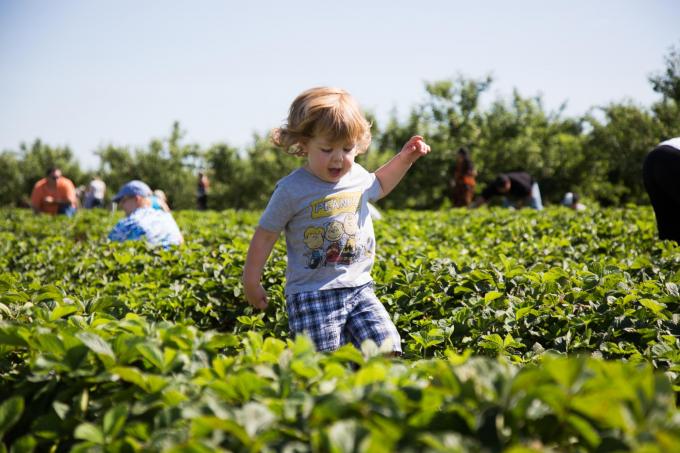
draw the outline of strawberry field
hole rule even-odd
[[[387,358],[373,345],[365,343],[360,352],[349,345],[332,354],[318,354],[306,338],[290,339],[283,297],[285,246],[280,240],[266,269],[263,283],[270,293],[270,308],[262,313],[250,308],[243,299],[240,278],[248,244],[260,213],[231,211],[206,213],[187,211],[174,213],[187,242],[177,250],[150,249],[143,242],[111,243],[104,238],[118,217],[105,212],[80,212],[75,219],[38,217],[24,210],[0,210],[0,451],[192,451],[381,452],[404,451],[677,451],[680,446],[680,416],[676,403],[680,389],[680,247],[656,240],[654,217],[648,206],[578,212],[556,207],[543,212],[491,209],[426,212],[392,211],[376,224],[377,254],[373,274],[378,294],[402,335],[404,354],[400,359]]]

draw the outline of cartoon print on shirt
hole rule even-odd
[[[336,216],[342,213],[352,213],[356,212],[359,206],[362,194],[359,192],[342,192],[344,193],[330,195],[312,202],[310,206],[311,208],[311,218],[316,219]]]
[[[357,257],[357,248],[356,241],[354,237],[348,237],[343,247],[340,257],[339,263],[347,265],[352,264],[353,260]]]
[[[350,236],[355,236],[358,230],[358,221],[359,221],[357,213],[350,213],[345,216],[343,223],[343,228],[345,233]]]
[[[341,253],[341,258],[340,263],[348,265],[357,260],[358,254],[356,240],[356,234],[358,230],[358,216],[354,213],[349,213],[344,217],[343,224],[343,228],[344,232],[347,237]]]
[[[305,255],[309,257],[307,265],[308,269],[315,269],[326,266],[349,265],[362,261],[370,256],[372,252],[371,238],[365,238],[361,236],[359,212],[361,204],[362,192],[345,192],[332,194],[314,201],[310,204],[311,212],[311,218],[318,222],[309,226],[304,233],[304,243],[309,250]],[[318,221],[325,218],[329,218],[323,227],[319,225]]]
[[[325,239],[331,243],[326,250],[326,263],[337,263],[340,259],[340,253],[341,249],[340,244],[340,240],[343,234],[343,224],[334,220],[326,224]]]
[[[311,251],[305,255],[309,255],[308,269],[314,269],[320,266],[323,260],[323,249],[324,239],[323,234],[325,230],[321,227],[308,227],[304,233],[304,243]]]

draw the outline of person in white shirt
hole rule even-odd
[[[85,209],[90,209],[104,206],[104,201],[106,190],[106,184],[101,180],[99,176],[95,176],[90,182],[87,187],[85,192],[84,205]]]

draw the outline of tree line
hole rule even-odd
[[[665,68],[648,79],[660,99],[649,106],[640,106],[629,100],[593,108],[581,117],[564,116],[564,106],[555,111],[547,111],[540,96],[526,97],[515,90],[509,98],[498,98],[483,108],[481,101],[493,84],[492,77],[472,78],[461,76],[450,79],[425,83],[426,99],[411,107],[406,119],[399,119],[395,113],[382,125],[368,112],[372,124],[373,142],[368,153],[356,160],[370,170],[376,169],[390,158],[411,135],[424,135],[434,151],[407,174],[405,179],[380,206],[387,208],[435,209],[448,205],[448,181],[452,176],[456,150],[462,146],[468,147],[478,172],[479,188],[503,171],[526,170],[539,181],[544,200],[557,203],[565,192],[572,191],[605,205],[647,202],[641,176],[641,167],[645,154],[663,139],[680,135],[680,47],[672,47],[665,57]],[[57,166],[77,185],[86,184],[94,174],[100,175],[110,188],[108,196],[129,179],[142,179],[154,189],[164,189],[173,209],[189,209],[195,207],[196,173],[202,169],[211,179],[210,209],[260,209],[265,205],[277,180],[301,164],[300,160],[275,148],[266,136],[254,134],[253,143],[241,150],[222,142],[206,148],[183,141],[184,133],[178,123],[174,123],[167,138],[151,140],[146,148],[107,146],[96,150],[101,165],[97,171],[83,171],[69,147],[53,147],[37,139],[31,144],[21,144],[18,150],[5,150],[0,153],[0,206],[27,206],[33,184],[52,166]]]

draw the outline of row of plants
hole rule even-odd
[[[544,355],[538,364],[520,367],[503,360],[459,355],[447,348],[445,357],[407,362],[388,360],[369,342],[360,351],[349,345],[331,354],[318,354],[306,337],[286,342],[254,332],[237,335],[200,330],[184,323],[152,322],[131,312],[121,319],[70,302],[38,304],[23,312],[32,322],[0,322],[0,355],[3,359],[0,413],[0,434],[11,451],[236,451],[372,451],[535,451],[545,449],[584,451],[669,451],[680,444],[680,427],[670,382],[649,365]]]
[[[387,221],[376,224],[378,248],[374,275],[377,293],[390,311],[407,344],[407,354],[414,358],[440,354],[445,347],[472,348],[478,353],[510,352],[519,360],[531,357],[533,350],[553,349],[561,352],[598,351],[607,357],[646,357],[655,361],[663,343],[677,350],[673,337],[678,334],[677,317],[680,254],[672,244],[656,241],[653,215],[649,207],[622,209],[603,209],[583,215],[563,208],[542,212],[495,210],[435,212],[389,212]],[[265,272],[264,283],[272,295],[272,309],[258,314],[244,303],[240,278],[246,250],[259,214],[230,211],[204,214],[181,212],[176,215],[188,243],[178,250],[149,249],[143,242],[111,243],[104,238],[117,217],[101,212],[84,213],[73,223],[17,211],[3,211],[0,262],[6,270],[3,277],[9,287],[24,293],[24,300],[47,289],[85,303],[110,305],[118,316],[130,311],[161,320],[190,321],[203,329],[211,328],[234,333],[257,326],[283,339],[287,336],[283,291],[286,260],[283,241],[279,241]],[[502,346],[498,339],[513,338]]]

